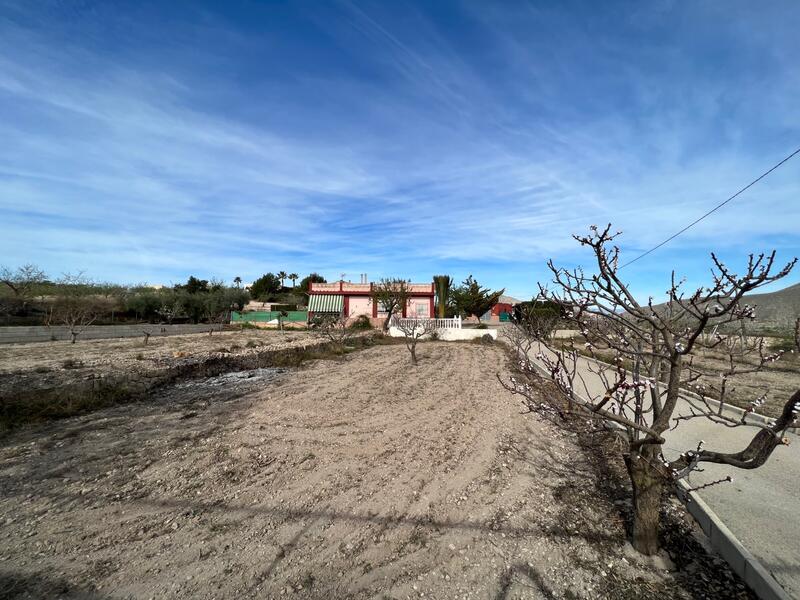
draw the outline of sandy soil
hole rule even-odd
[[[574,440],[521,413],[518,402],[498,384],[495,374],[503,369],[506,357],[498,346],[431,342],[420,346],[420,367],[410,367],[404,347],[379,345],[336,360],[319,360],[295,372],[265,369],[184,383],[164,390],[149,400],[12,432],[0,445],[0,596],[12,598],[556,598],[687,598],[689,594],[663,564],[643,565],[626,552],[619,508],[596,490],[610,483],[597,477]]]

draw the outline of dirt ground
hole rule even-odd
[[[206,333],[152,337],[145,346],[143,338],[124,338],[83,340],[79,338],[75,344],[63,341],[0,345],[0,374],[23,374],[35,372],[39,375],[64,370],[64,365],[68,360],[68,369],[85,369],[100,373],[125,369],[134,371],[145,369],[151,364],[175,358],[176,353],[197,356],[221,351],[234,352],[256,347],[279,348],[306,344],[318,338],[310,331],[287,331],[282,333],[274,330],[245,329],[240,331],[229,331],[215,332],[210,336]]]
[[[0,345],[0,437],[6,427],[23,423],[70,416],[147,397],[157,388],[190,376],[213,375],[232,370],[271,366],[278,360],[295,360],[305,353],[326,343],[325,339],[307,332],[244,331],[217,332],[211,337],[207,333],[152,338],[147,345],[140,339],[79,340],[76,344],[57,342]]]
[[[688,572],[669,572],[669,560],[643,561],[627,550],[620,506],[600,490],[615,485],[597,474],[575,440],[522,413],[519,402],[501,387],[495,375],[504,371],[505,356],[501,347],[461,343],[421,343],[419,367],[411,367],[403,346],[375,346],[335,360],[317,360],[300,369],[261,369],[176,384],[143,401],[54,422],[17,429],[0,442],[0,598],[257,598],[592,598],[687,598],[694,597],[683,584]],[[733,579],[722,581],[730,597],[749,597]]]
[[[747,408],[752,401],[766,394],[765,403],[755,411],[771,417],[779,416],[786,402],[800,387],[800,357],[793,353],[787,353],[780,360],[766,364],[763,370],[757,372],[738,374],[729,379],[731,384],[729,401],[736,406]],[[695,366],[711,372],[721,372],[728,368],[727,358],[719,353],[708,351],[699,354],[695,359]],[[743,371],[756,365],[756,360],[749,357],[738,365]],[[697,383],[719,385],[718,378],[702,377]]]

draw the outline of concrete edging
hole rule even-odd
[[[689,484],[683,480],[678,480],[677,485],[683,493],[677,495],[708,538],[711,546],[762,600],[792,600],[792,598],[757,559],[736,537],[724,523],[696,492],[691,491]]]
[[[459,341],[479,339],[487,334],[495,340],[499,337],[496,329],[478,329],[474,328],[452,329],[444,328],[437,330],[439,340],[444,341]],[[389,328],[389,335],[392,337],[404,337],[404,333],[397,328],[393,326]],[[431,336],[427,335],[420,339],[427,339]]]
[[[675,485],[683,492],[677,495],[707,537],[711,546],[745,582],[761,600],[794,600],[758,560],[738,539],[724,523],[696,492],[690,491],[691,487],[685,480],[679,480]],[[534,361],[530,362],[546,377],[551,376],[543,367]],[[622,429],[621,425],[610,423],[613,427]]]

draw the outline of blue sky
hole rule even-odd
[[[632,2],[628,3],[474,2],[125,2],[0,0],[0,264],[35,262],[52,274],[80,270],[102,281],[169,283],[194,275],[249,281],[266,271],[320,272],[328,277],[399,276],[426,281],[435,273],[467,276],[524,298],[546,277],[545,261],[551,257],[561,266],[591,263],[570,236],[594,224],[615,223],[625,257],[633,257],[688,223],[800,145],[800,5],[794,2]],[[786,260],[800,253],[800,156],[753,189],[664,248],[625,270],[637,294],[663,294],[671,268],[702,284],[714,249],[733,265],[750,253],[774,248]],[[798,272],[780,286],[800,281]]]

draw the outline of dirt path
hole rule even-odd
[[[138,403],[16,432],[0,445],[0,597],[23,598],[545,598],[625,598],[688,597],[665,571],[637,566],[624,552],[624,533],[617,508],[595,492],[596,477],[583,459],[568,465],[566,456],[581,456],[576,446],[521,411],[494,376],[506,363],[501,348],[470,344],[438,343],[420,346],[421,366],[412,369],[402,346],[379,346],[292,372],[272,371],[218,385],[183,384],[146,403]]]

